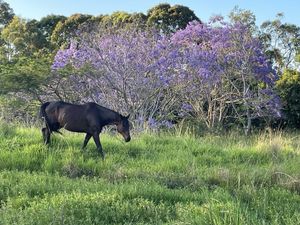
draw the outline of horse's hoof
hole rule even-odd
[[[101,152],[101,157],[103,161],[105,158],[105,153],[103,152]]]

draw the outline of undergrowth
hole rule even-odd
[[[265,133],[248,137],[229,134],[221,136],[211,135],[196,137],[191,135],[161,134],[146,134],[134,135],[131,142],[126,143],[117,135],[101,134],[102,144],[107,157],[103,162],[92,141],[88,145],[86,150],[80,150],[85,135],[66,132],[62,135],[55,135],[50,146],[43,145],[39,128],[1,124],[0,129],[0,224],[136,224],[300,224],[300,139],[298,134],[274,133],[276,134]]]

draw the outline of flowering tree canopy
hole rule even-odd
[[[270,64],[263,53],[263,49],[258,39],[242,24],[228,24],[219,18],[210,23],[191,22],[185,29],[178,31],[170,36],[164,36],[158,32],[127,29],[103,33],[101,31],[82,35],[79,42],[71,44],[69,49],[60,50],[57,54],[52,68],[56,71],[69,65],[83,73],[75,73],[69,77],[76,80],[81,84],[75,89],[87,94],[80,97],[81,101],[96,101],[121,111],[124,110],[135,114],[136,121],[147,121],[152,124],[158,120],[164,125],[166,120],[172,120],[176,117],[189,114],[204,122],[208,128],[212,128],[223,124],[229,118],[237,120],[243,124],[246,132],[250,130],[252,118],[279,114],[279,102],[272,90],[276,76]],[[77,82],[71,82],[73,86]]]
[[[78,69],[86,67],[82,76],[72,74],[72,77],[80,80],[86,84],[81,86],[81,91],[88,94],[81,97],[81,101],[95,101],[121,111],[125,111],[135,115],[136,120],[147,120],[155,118],[164,121],[170,114],[173,110],[169,109],[174,107],[174,97],[169,93],[167,83],[167,77],[161,72],[167,64],[167,60],[164,55],[167,55],[167,46],[168,40],[156,33],[148,32],[125,30],[103,34],[99,33],[91,35],[85,35],[80,43],[72,43],[69,49],[61,50],[57,53],[53,67],[54,70],[65,67],[69,64]]]
[[[253,118],[260,117],[272,114],[278,116],[280,108],[278,98],[273,92],[272,89],[277,78],[275,73],[270,64],[264,55],[262,46],[258,39],[252,36],[251,32],[246,26],[237,23],[233,24],[227,24],[220,20],[214,21],[219,23],[218,27],[214,23],[210,24],[190,23],[185,30],[176,32],[171,38],[174,48],[179,49],[180,58],[178,68],[182,68],[179,74],[183,78],[185,86],[181,89],[182,93],[181,96],[186,96],[184,102],[190,104],[193,111],[205,122],[208,127],[213,127],[220,123],[229,116],[234,117],[244,124],[244,129],[248,132]]]

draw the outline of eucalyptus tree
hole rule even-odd
[[[78,14],[74,14],[69,17],[65,20],[60,20],[56,25],[51,35],[51,42],[55,45],[59,46],[60,47],[68,47],[72,38],[73,40],[77,35],[78,30],[79,30],[84,23],[92,19],[92,15]]]
[[[265,47],[270,58],[274,63],[279,74],[280,74],[286,69],[295,69],[295,68],[299,69],[299,63],[295,59],[300,50],[300,27],[294,24],[284,23],[282,22],[283,14],[278,14],[276,19],[271,21],[265,21],[261,26],[261,32],[260,36],[261,40],[265,43]]]
[[[187,25],[190,22],[195,20],[200,21],[199,19],[192,10],[185,6],[180,5],[176,5],[172,6],[170,4],[164,3],[153,7],[152,8],[148,10],[147,17],[148,17],[147,21],[148,25],[157,27],[159,29],[167,33],[174,32],[180,29],[184,29]]]
[[[0,28],[5,26],[13,19],[14,15],[15,15],[13,10],[9,5],[8,3],[2,0],[0,0]]]

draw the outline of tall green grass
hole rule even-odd
[[[102,144],[107,157],[103,162],[92,141],[88,145],[86,150],[80,150],[85,135],[65,132],[63,136],[55,135],[50,146],[43,145],[40,130],[34,127],[14,126],[2,124],[0,130],[0,225],[9,224],[292,224],[300,224],[300,138],[298,134],[268,133],[247,137],[230,134],[222,136],[212,135],[197,137],[190,135],[162,134],[148,134],[134,135],[130,143],[124,143],[121,137],[101,134]]]

